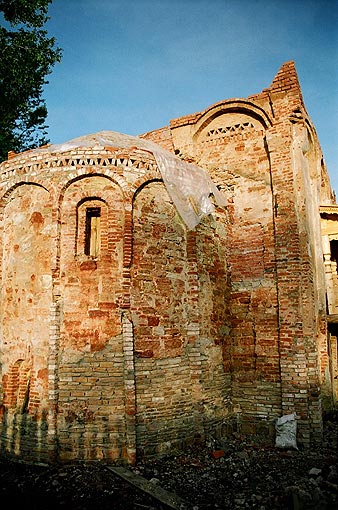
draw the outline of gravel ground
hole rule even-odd
[[[323,445],[312,449],[280,450],[258,437],[245,437],[235,434],[222,442],[209,441],[207,445],[191,447],[183,451],[177,451],[159,460],[146,463],[140,463],[131,469],[132,474],[141,476],[150,482],[150,486],[167,490],[185,500],[179,510],[201,510],[212,509],[237,510],[246,509],[269,510],[338,510],[337,442],[338,436],[338,411],[325,416],[325,429]],[[162,503],[121,478],[111,471],[109,465],[81,463],[68,465],[42,466],[24,464],[1,459],[0,464],[0,501],[9,500],[12,507],[22,506],[26,510],[48,510],[53,508],[79,510],[108,510],[118,509],[134,510],[175,508]]]

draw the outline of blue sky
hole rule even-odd
[[[338,2],[334,0],[54,0],[49,8],[48,32],[63,50],[62,62],[54,67],[44,91],[48,112],[48,135],[52,143],[60,143],[82,135],[108,130],[136,135],[168,125],[170,119],[203,110],[210,105],[224,99],[246,97],[268,87],[284,62],[294,59],[307,110],[316,128],[329,172],[332,186],[338,195]]]

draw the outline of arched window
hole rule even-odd
[[[96,259],[102,256],[102,252],[104,253],[107,248],[107,234],[108,208],[105,201],[97,197],[90,197],[83,200],[78,204],[77,209],[76,243],[76,254],[79,256],[84,255]]]
[[[30,376],[31,372],[30,367],[30,361],[19,359],[10,367],[8,374],[8,381],[5,392],[4,404],[12,408],[20,409],[21,413],[23,414],[27,412],[29,404],[30,388]]]

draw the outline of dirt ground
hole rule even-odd
[[[182,510],[201,510],[212,509],[235,510],[246,509],[269,510],[338,510],[337,442],[338,436],[338,411],[325,416],[324,440],[320,447],[308,449],[278,449],[262,438],[234,435],[217,443],[211,440],[206,445],[191,447],[183,451],[174,451],[171,455],[156,461],[139,464],[129,470],[132,474],[147,480],[150,487],[164,489],[178,496],[179,502],[165,504],[126,481],[111,470],[108,464],[100,463],[90,464],[86,463],[51,466],[40,466],[0,460],[0,505],[7,501],[7,506],[29,510],[69,509],[76,510],[143,510],[175,508]]]

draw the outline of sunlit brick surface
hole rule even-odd
[[[215,213],[204,218],[193,231],[187,228],[170,197],[151,149],[136,145],[132,147],[84,145],[54,152],[43,148],[13,156],[0,166],[2,273],[1,302],[1,447],[4,452],[33,460],[103,459],[133,463],[136,459],[170,452],[173,448],[240,429],[244,433],[265,433],[273,436],[275,419],[284,414],[298,414],[298,442],[305,445],[321,439],[322,407],[331,405],[338,392],[329,375],[337,372],[337,332],[329,325],[325,301],[329,300],[331,322],[336,315],[336,265],[329,249],[336,250],[337,226],[321,231],[319,206],[334,207],[334,199],[317,137],[304,105],[293,62],[284,64],[269,88],[246,99],[229,99],[213,104],[204,111],[172,120],[167,127],[141,135],[143,144],[148,140],[205,169],[229,202],[226,207],[215,206]],[[329,220],[337,223],[337,213],[331,210]]]

